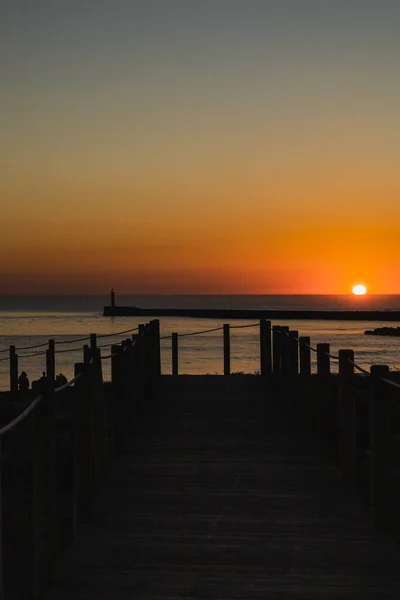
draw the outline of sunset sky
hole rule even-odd
[[[0,293],[105,293],[112,285],[120,293],[348,293],[354,283],[365,283],[371,293],[400,293],[400,0],[3,0],[0,17],[0,113],[2,136],[0,163],[1,236]]]

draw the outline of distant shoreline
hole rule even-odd
[[[103,316],[112,317],[124,317],[128,316],[137,317],[184,317],[218,319],[252,319],[257,318],[285,320],[339,320],[362,321],[400,321],[400,310],[395,310],[378,311],[366,310],[306,310],[302,309],[296,310],[290,310],[284,309],[280,310],[238,309],[195,309],[173,308],[144,308],[125,306],[104,306],[103,311]]]

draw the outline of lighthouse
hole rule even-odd
[[[113,312],[114,312],[115,306],[115,293],[113,287],[111,290],[111,307]]]

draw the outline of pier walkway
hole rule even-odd
[[[46,344],[0,350],[10,364],[10,390],[2,395],[0,406],[0,600],[166,600],[189,599],[250,600],[399,599],[400,590],[400,372],[380,363],[367,369],[357,363],[353,348],[332,353],[328,342],[313,345],[309,337],[268,321],[234,325],[224,324],[202,331],[161,334],[158,319],[128,330],[66,341],[53,339]],[[192,376],[179,374],[180,337],[211,334],[221,337],[223,375]],[[231,329],[252,328],[259,341],[260,370],[252,375],[231,373]],[[45,358],[46,376],[33,390],[20,390],[18,384],[19,360],[31,355]],[[62,384],[55,376],[58,354],[66,352],[82,352],[82,362],[75,362],[73,379]],[[170,343],[172,376],[162,373],[162,344]],[[107,364],[112,380],[102,377]],[[83,348],[64,348],[84,341]],[[108,339],[131,334],[118,342]]]
[[[97,495],[91,519],[79,527],[75,538],[60,561],[52,588],[45,600],[126,600],[136,598],[158,600],[183,598],[232,600],[275,599],[383,599],[400,597],[400,548],[391,536],[373,526],[370,512],[334,464],[324,460],[311,438],[300,431],[264,378],[253,376],[214,377],[210,376],[162,376],[140,429],[132,436],[126,452],[113,463],[102,491]]]

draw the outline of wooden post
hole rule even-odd
[[[47,374],[46,388],[42,392],[43,398],[32,414],[34,431],[32,454],[34,458],[33,485],[34,500],[33,504],[34,512],[34,533],[35,581],[36,597],[41,597],[52,575],[58,548],[58,521],[56,471],[56,438],[55,434],[54,385],[54,377],[51,379],[51,370],[54,360],[54,345],[52,349],[47,350],[50,363],[50,370]]]
[[[294,330],[290,330],[288,339],[289,343],[289,368],[291,375],[298,375],[299,369],[299,356],[298,335],[298,331]]]
[[[310,337],[306,336],[301,336],[299,339],[300,364],[300,374],[302,375],[311,376],[311,352],[310,348],[311,342]]]
[[[317,375],[327,376],[330,375],[330,356],[329,358],[330,350],[330,344],[326,343],[318,343],[317,346]]]
[[[55,343],[53,339],[49,339],[49,347],[46,351],[46,372],[47,382],[48,386],[47,389],[54,390],[55,380]]]
[[[354,351],[343,349],[339,351],[339,384],[338,388],[339,428],[339,446],[338,450],[339,460],[344,475],[354,478],[355,472],[355,424],[354,371]]]
[[[388,385],[380,378],[389,376],[389,367],[385,365],[372,365],[370,371],[370,441],[371,463],[370,504],[374,522],[379,525],[383,525],[390,517],[392,509],[390,491],[390,414]]]
[[[160,321],[157,319],[153,321],[154,333],[154,346],[155,356],[154,358],[155,362],[154,366],[155,370],[155,375],[160,377],[161,373],[161,354],[160,331]]]
[[[281,371],[281,365],[282,343],[281,326],[274,325],[272,331],[273,358],[273,374],[278,375]]]
[[[301,416],[303,426],[310,427],[310,390],[312,390],[311,369],[311,351],[310,349],[311,341],[309,336],[301,336],[299,339],[299,362],[300,366],[299,389],[299,394],[298,409]]]
[[[230,324],[223,324],[223,341],[224,363],[224,376],[230,376]]]
[[[264,319],[260,319],[259,323],[260,345],[260,372],[261,376],[265,376],[265,342],[265,324],[264,326],[265,321]]]
[[[297,413],[298,411],[299,389],[298,373],[299,365],[298,330],[289,330],[289,335],[287,339],[288,349],[288,362],[289,378],[287,382],[287,398],[289,403],[290,409]]]
[[[272,375],[272,357],[271,334],[271,322],[261,318],[260,323],[260,372],[262,376]]]
[[[16,353],[16,349],[14,345],[12,345],[9,350],[10,364],[10,390],[13,394],[18,391],[18,356]]]
[[[178,373],[178,334],[176,333],[172,333],[172,375],[177,377]]]
[[[92,351],[96,349],[97,347],[97,335],[95,334],[90,334],[90,347]]]
[[[93,423],[95,448],[95,481],[98,486],[102,482],[107,469],[108,455],[108,451],[107,414],[104,391],[102,371],[101,354],[100,348],[92,347],[92,356],[95,362],[89,368],[91,391],[93,395],[94,425]]]
[[[331,398],[329,394],[330,390],[330,345],[327,343],[319,343],[317,346],[317,377],[315,382],[315,387],[313,400],[314,418],[314,434],[317,442],[320,446],[323,452],[326,452],[328,447],[329,429],[331,427],[329,411]]]
[[[146,326],[143,324],[139,324],[138,327],[138,331],[139,335],[143,336],[142,335],[144,334]]]
[[[124,412],[125,410],[125,385],[126,371],[124,362],[126,358],[121,345],[114,345],[112,348],[112,383],[113,391],[112,414],[112,419],[114,431],[115,451],[118,452],[125,450],[126,438],[126,421]]]
[[[284,375],[288,375],[290,372],[290,355],[289,326],[281,326],[280,330],[281,334],[281,371]]]
[[[75,363],[75,377],[79,376],[74,386],[75,412],[74,459],[74,506],[73,527],[75,535],[78,524],[82,522],[88,515],[90,508],[92,496],[93,486],[92,423],[87,373],[87,366],[83,363]]]

